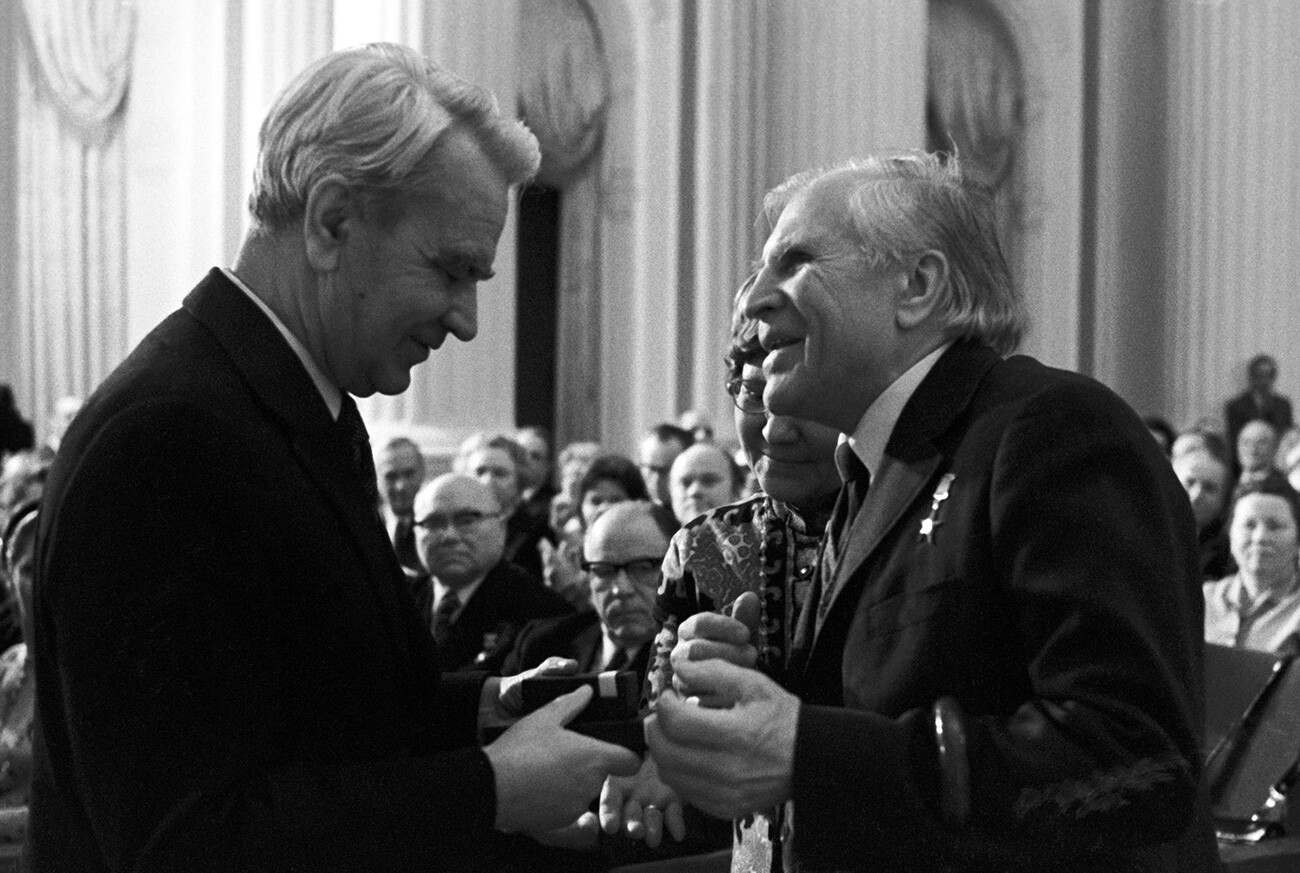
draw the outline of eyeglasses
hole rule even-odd
[[[727,381],[726,389],[736,407],[746,414],[757,415],[766,413],[766,408],[763,401],[764,382],[760,380],[746,380],[739,378],[734,378]]]
[[[662,559],[654,557],[644,557],[621,563],[602,561],[588,561],[584,559],[581,563],[582,569],[591,574],[594,588],[603,591],[608,590],[614,586],[620,573],[624,573],[633,582],[640,585],[646,585],[657,581]]]
[[[499,518],[501,513],[490,513],[474,510],[462,510],[448,514],[434,513],[414,521],[415,525],[431,533],[442,530],[449,525],[460,533],[465,533],[478,524],[486,520]]]

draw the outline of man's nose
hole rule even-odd
[[[457,288],[454,292],[455,298],[452,306],[444,316],[442,322],[447,331],[463,342],[468,342],[477,336],[477,282],[467,282],[464,288]]]
[[[747,318],[761,320],[782,305],[783,293],[778,282],[766,266],[759,273],[757,277],[740,302],[743,313]]]
[[[796,442],[799,437],[799,433],[793,421],[789,416],[775,415],[769,412],[762,431],[764,438],[769,444],[779,444]]]

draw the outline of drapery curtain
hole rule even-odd
[[[1023,85],[1018,52],[1005,25],[988,3],[948,0],[931,0],[928,61],[930,127],[932,136],[939,140],[931,145],[947,150],[955,143],[965,167],[976,172],[986,184],[996,189],[1009,177],[1023,126]]]
[[[81,128],[94,129],[103,124],[121,105],[130,79],[131,57],[135,26],[135,11],[129,0],[22,0],[31,45],[46,86],[67,120]]]
[[[577,0],[524,0],[522,7],[522,54],[520,72],[520,107],[523,118],[538,139],[543,159],[536,181],[551,188],[564,188],[582,171],[601,143],[610,88],[607,62],[597,30],[586,7]]]

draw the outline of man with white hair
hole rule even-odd
[[[476,674],[441,676],[436,646],[416,608],[379,516],[373,457],[353,395],[399,394],[410,384],[410,371],[450,336],[468,342],[477,332],[476,285],[490,277],[512,186],[529,177],[540,159],[534,137],[499,111],[493,96],[401,46],[378,44],[329,54],[296,77],[275,101],[261,129],[250,211],[253,222],[232,269],[214,269],[92,395],[64,438],[42,509],[34,599],[39,723],[29,839],[35,871],[191,871],[574,869],[525,836],[568,825],[587,807],[609,772],[634,772],[636,755],[563,729],[591,693],[569,694],[514,724],[485,748],[477,744],[480,729],[521,709],[516,686]]]
[[[788,816],[773,833],[796,870],[1020,871],[1217,870],[1217,854],[1202,782],[1202,597],[1191,508],[1164,455],[1136,414],[1097,382],[1010,354],[1023,330],[1022,308],[997,241],[991,195],[961,172],[957,158],[908,151],[796,176],[768,195],[773,224],[755,280],[740,302],[746,316],[761,322],[765,410],[833,426],[844,436],[836,457],[846,483],[828,526],[819,569],[799,617],[781,685],[754,669],[762,600],[752,591],[738,596],[733,616],[702,612],[683,621],[672,657],[674,688],[659,696],[646,736],[663,781],[706,812],[737,818],[781,804]]]

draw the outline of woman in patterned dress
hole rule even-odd
[[[793,632],[816,570],[821,536],[842,483],[833,458],[839,433],[825,426],[768,412],[763,405],[764,378],[761,365],[765,353],[757,341],[757,324],[736,318],[727,359],[727,389],[735,404],[734,422],[740,442],[762,491],[747,500],[717,508],[687,524],[674,536],[665,559],[657,611],[662,624],[649,677],[651,701],[672,682],[670,655],[677,640],[676,629],[690,614],[729,607],[745,591],[759,594],[760,616],[755,641],[759,667],[779,682],[784,676]],[[772,869],[774,838],[783,820],[779,809],[735,821],[732,871],[768,871]]]

